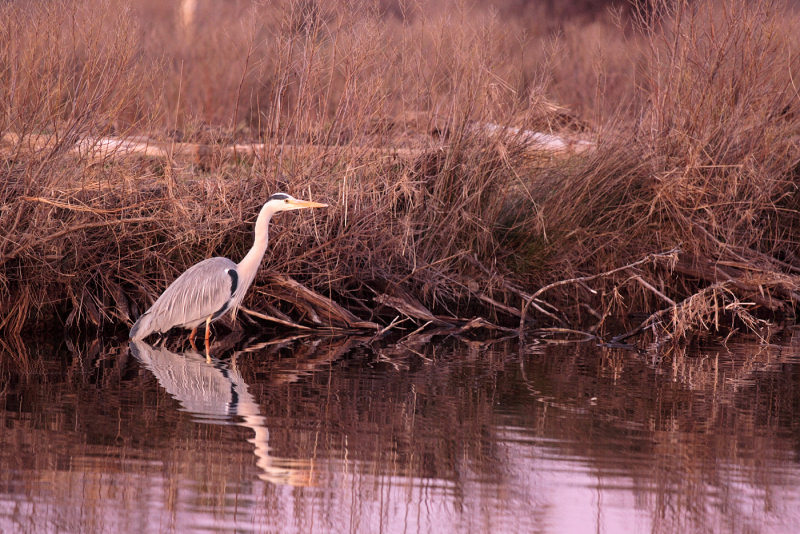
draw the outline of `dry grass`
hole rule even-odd
[[[288,275],[349,308],[362,319],[387,323],[400,312],[379,302],[411,301],[444,318],[482,315],[494,322],[516,324],[523,311],[538,324],[559,323],[607,335],[612,316],[659,313],[648,322],[682,338],[696,331],[760,326],[759,318],[793,317],[800,288],[797,179],[800,166],[799,13],[781,2],[655,2],[647,12],[631,9],[590,18],[562,9],[558,17],[539,8],[487,10],[456,5],[438,8],[412,2],[387,7],[368,2],[231,2],[223,12],[201,6],[191,25],[180,25],[177,8],[145,2],[133,10],[116,1],[74,2],[11,3],[0,8],[0,92],[6,105],[0,124],[3,137],[0,191],[0,330],[17,332],[57,317],[69,325],[127,323],[184,268],[212,254],[240,258],[250,243],[251,225],[260,203],[276,189],[334,204],[327,212],[276,218],[267,263],[246,305],[263,310],[279,292],[270,274]],[[96,159],[73,150],[78,141],[112,135],[121,138],[147,136],[165,144],[188,141],[213,146],[260,141],[274,147],[244,161],[214,150],[198,160],[167,151],[166,157]],[[596,137],[597,150],[569,156],[531,155],[521,135],[486,136],[482,124]],[[620,269],[650,255],[675,250],[670,261],[650,261]],[[302,320],[312,311],[284,304],[281,312]],[[539,287],[574,277],[575,282],[561,284],[531,299]],[[374,149],[413,149],[411,158]]]

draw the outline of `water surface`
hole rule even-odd
[[[243,345],[205,355],[143,344],[30,340],[0,353],[0,530],[4,532],[184,532],[188,531],[293,532],[800,532],[800,341],[789,336],[772,345],[744,342],[723,347],[640,354],[582,344],[556,345],[456,340],[376,346],[355,338],[303,338]]]

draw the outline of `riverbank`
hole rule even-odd
[[[375,10],[353,13],[343,5],[306,12],[296,4],[226,14],[220,28],[241,28],[228,43],[187,45],[158,22],[146,26],[148,12],[69,4],[75,25],[68,27],[52,4],[4,6],[2,56],[9,73],[0,86],[9,107],[3,118],[0,263],[0,331],[19,332],[55,318],[69,328],[125,328],[182,270],[206,257],[221,255],[238,261],[251,244],[254,216],[269,194],[278,191],[332,204],[328,210],[275,217],[267,259],[245,304],[256,322],[265,316],[296,327],[376,330],[441,326],[573,331],[621,342],[640,333],[678,340],[702,331],[724,336],[743,329],[765,334],[782,320],[793,320],[800,295],[800,192],[800,101],[794,81],[800,68],[797,13],[779,3],[739,4],[717,11],[713,1],[691,6],[664,4],[657,18],[629,12],[621,23],[605,17],[591,24],[564,19],[559,51],[546,48],[552,31],[540,27],[523,47],[503,36],[510,30],[487,13],[464,20],[421,11],[403,17]],[[591,78],[596,88],[589,97],[580,86]],[[28,28],[12,25],[23,15],[34,21]],[[607,55],[579,46],[581,36]],[[543,141],[563,140],[558,150]]]

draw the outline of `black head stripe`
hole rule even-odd
[[[284,193],[275,193],[269,197],[269,200],[283,200],[291,198],[290,196]]]

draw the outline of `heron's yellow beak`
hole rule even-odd
[[[295,199],[291,199],[287,202],[291,207],[296,209],[315,208],[321,208],[328,207],[328,204],[320,203],[309,201]]]

